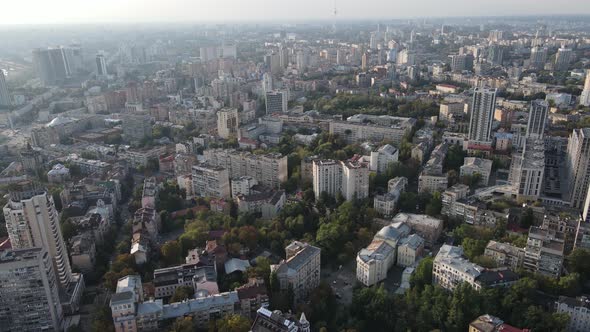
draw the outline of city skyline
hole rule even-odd
[[[310,0],[304,0],[297,2],[254,0],[245,1],[231,0],[225,1],[223,5],[201,1],[172,0],[163,4],[155,0],[130,0],[122,1],[108,0],[92,3],[69,0],[58,0],[50,2],[35,0],[27,2],[11,2],[4,5],[4,11],[11,14],[4,17],[0,25],[58,24],[103,23],[146,23],[179,22],[193,23],[204,22],[244,22],[253,21],[274,22],[283,20],[289,22],[323,20],[352,20],[379,19],[399,19],[425,17],[443,18],[448,17],[536,16],[541,15],[590,15],[590,3],[574,0],[567,0],[559,2],[549,1],[520,1],[516,3],[506,0],[484,3],[476,3],[463,0],[453,0],[442,2],[431,0],[423,0],[400,4],[381,0],[372,0],[364,1],[362,6],[351,0],[323,1],[318,3]],[[334,15],[335,7],[338,14]]]

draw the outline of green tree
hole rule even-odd
[[[569,271],[578,273],[581,276],[582,280],[588,280],[590,277],[590,250],[585,249],[581,248],[576,248],[567,256],[567,260],[566,260]]]
[[[432,279],[433,261],[434,261],[433,257],[426,257],[420,261],[414,273],[411,277],[410,282],[412,288],[422,289],[425,285],[431,285]]]
[[[174,240],[175,241],[169,241],[165,243],[161,246],[160,250],[164,263],[169,266],[171,265],[178,264],[181,260],[181,254],[182,250],[181,246],[179,242]]]
[[[187,316],[183,317],[180,317],[175,320],[169,332],[193,332],[195,329],[195,325],[192,318],[193,317]]]
[[[235,314],[226,316],[220,320],[217,321],[217,332],[248,332],[251,327],[251,321],[247,318],[241,315]]]
[[[176,289],[173,295],[170,299],[170,303],[180,302],[187,299],[191,298],[194,294],[194,290],[192,287],[188,286],[181,286],[177,288]]]

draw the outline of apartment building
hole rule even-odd
[[[564,260],[565,236],[562,232],[545,229],[536,226],[532,226],[529,231],[523,265],[524,269],[533,272],[555,278],[558,278],[561,274]]]
[[[367,141],[381,142],[385,140],[393,142],[395,144],[400,144],[405,134],[411,131],[417,120],[413,118],[407,118],[388,116],[375,116],[363,114],[358,114],[348,118],[347,121],[333,121],[329,123],[329,132],[332,134],[337,134],[345,140],[349,144],[358,143]]]
[[[222,167],[226,169],[230,178],[235,178],[243,176],[250,176],[256,179],[261,184],[273,188],[278,189],[282,183],[286,181],[288,177],[287,160],[287,156],[283,156],[278,153],[272,153],[260,155],[256,155],[249,152],[221,149],[208,149],[204,151],[204,158],[210,165]]]
[[[488,257],[494,260],[498,266],[505,266],[515,270],[522,267],[524,261],[525,249],[516,247],[510,244],[506,243],[497,242],[492,240],[487,245],[484,252],[484,256]]]
[[[279,281],[280,289],[285,292],[291,286],[294,292],[294,301],[297,303],[307,298],[311,291],[318,287],[320,282],[320,259],[321,252],[320,248],[304,243],[298,241],[294,241],[285,248],[286,252],[286,259],[275,265],[271,265],[271,271],[276,274]]]
[[[51,256],[47,251],[41,248],[30,248],[4,251],[0,253],[0,328],[4,331],[20,331],[24,332],[45,331],[51,331],[58,332],[63,330],[64,314],[60,303],[58,282]]]
[[[193,194],[203,197],[230,198],[231,193],[228,170],[223,167],[211,165],[211,164],[206,163],[192,167]]]
[[[570,318],[566,331],[569,332],[584,332],[590,330],[590,300],[585,296],[574,298],[564,296],[560,296],[556,302],[556,311],[559,313],[566,313]]]

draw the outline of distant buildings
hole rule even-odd
[[[586,75],[584,87],[582,92],[580,98],[579,104],[585,106],[590,106],[590,69],[586,70]]]
[[[545,47],[535,46],[531,48],[531,51],[529,67],[530,68],[534,70],[543,70],[546,62],[547,61],[547,57],[548,49]]]
[[[560,71],[565,71],[568,69],[569,65],[573,58],[573,50],[570,48],[563,48],[563,47],[558,49],[555,60],[555,70]]]
[[[0,107],[4,106],[8,106],[12,105],[12,103],[8,88],[3,70],[0,67]]]
[[[297,303],[307,298],[311,291],[318,287],[320,282],[320,257],[321,249],[305,243],[294,241],[285,248],[286,254],[286,260],[281,261],[278,265],[271,265],[271,273],[275,273],[279,282],[280,291],[286,291],[290,288],[293,288],[294,300]]]
[[[33,50],[33,62],[38,76],[43,84],[47,86],[52,85],[56,85],[64,83],[66,79],[70,78],[74,71],[73,63],[82,61],[76,58],[82,57],[79,49],[61,47],[57,48],[37,49]]]
[[[285,91],[274,90],[266,92],[266,114],[283,113],[287,112],[288,108],[288,93],[289,92]]]
[[[152,138],[152,126],[150,118],[148,116],[134,115],[127,115],[123,117],[122,125],[124,138],[128,141],[134,143],[138,143],[147,138]]]
[[[227,139],[231,137],[237,138],[238,134],[239,121],[238,110],[236,109],[222,109],[217,112],[217,128],[218,136],[222,138]]]

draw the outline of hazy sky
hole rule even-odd
[[[0,9],[2,13],[0,24],[72,23],[121,22],[167,22],[174,21],[191,22],[214,21],[290,20],[323,19],[331,18],[335,0],[0,0]],[[590,0],[402,0],[336,0],[339,18],[346,19],[419,17],[424,16],[480,16],[513,15],[568,14],[590,14]]]

